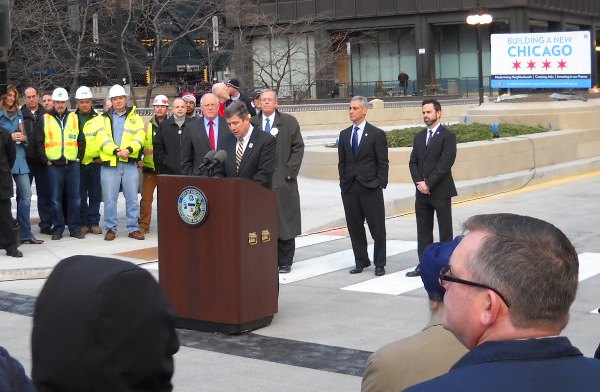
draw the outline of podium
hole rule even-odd
[[[209,332],[240,333],[269,325],[278,308],[277,227],[276,197],[274,193],[250,180],[238,178],[206,178],[170,175],[159,175],[157,180],[158,186],[158,215],[159,281],[176,312],[178,327]]]

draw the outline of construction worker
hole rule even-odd
[[[97,132],[97,140],[100,150],[100,158],[102,162],[101,173],[101,181],[104,206],[104,220],[106,228],[104,240],[111,241],[116,237],[118,220],[117,209],[117,203],[121,186],[126,200],[126,210],[128,237],[138,240],[145,240],[144,236],[140,230],[138,221],[139,215],[138,193],[139,185],[139,175],[136,163],[144,145],[145,136],[144,121],[136,112],[136,108],[127,106],[127,94],[123,86],[117,84],[110,88],[108,97],[112,103],[112,108],[107,112],[103,114],[103,127]]]
[[[138,165],[142,170],[143,175],[140,205],[140,231],[144,234],[149,233],[149,227],[151,222],[153,197],[157,184],[153,154],[153,139],[157,131],[159,126],[167,117],[167,113],[169,105],[169,100],[165,95],[159,94],[154,99],[153,103],[155,115],[146,123],[146,136],[143,153],[143,159],[138,161]]]
[[[85,149],[85,139],[77,124],[77,116],[69,114],[67,108],[68,94],[65,89],[59,87],[52,92],[53,110],[43,115],[43,120],[36,123],[38,135],[44,135],[37,138],[40,161],[48,164],[47,173],[50,189],[52,210],[52,240],[60,240],[63,236],[65,225],[65,214],[63,210],[63,192],[66,196],[66,219],[71,237],[82,239],[86,235],[81,231],[80,210],[80,162],[83,158]]]
[[[81,163],[80,172],[80,215],[83,233],[102,234],[102,230],[99,225],[100,215],[99,211],[102,198],[102,194],[100,176],[101,168],[100,151],[96,141],[96,135],[98,131],[103,125],[102,120],[93,108],[93,94],[89,87],[85,86],[81,86],[76,91],[75,98],[77,102],[77,110],[70,116],[75,116],[80,132],[84,134],[86,142],[85,154]]]

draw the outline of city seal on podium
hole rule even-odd
[[[199,189],[195,187],[186,187],[181,192],[178,198],[178,212],[181,219],[187,224],[195,226],[204,222],[208,214],[208,202],[204,193]]]

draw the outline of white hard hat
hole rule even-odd
[[[68,101],[68,95],[67,91],[63,88],[59,87],[59,88],[54,89],[52,95],[52,100],[55,101]]]
[[[81,86],[76,90],[75,99],[92,99],[93,97],[92,91],[91,91],[89,87],[85,86]]]
[[[127,96],[127,94],[123,86],[116,84],[110,88],[108,98],[113,98],[123,96]]]
[[[153,106],[169,106],[169,101],[167,97],[164,95],[160,94],[156,96],[153,101]]]

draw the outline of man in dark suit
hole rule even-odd
[[[224,149],[224,140],[230,133],[225,117],[218,116],[219,100],[217,96],[211,93],[207,93],[202,96],[200,103],[203,116],[192,120],[188,123],[181,147],[182,171],[184,175],[200,175],[199,167],[207,153],[211,150],[220,150]]]
[[[275,167],[277,141],[272,135],[254,129],[250,122],[248,111],[243,101],[233,103],[226,108],[225,114],[231,133],[225,140],[225,150],[227,154],[225,165],[226,176],[245,178],[255,181],[266,188],[271,189],[272,178]]]
[[[349,233],[354,254],[356,267],[349,272],[353,274],[360,273],[371,264],[367,252],[367,242],[364,224],[366,219],[372,237],[374,241],[374,252],[375,276],[381,276],[385,274],[386,257],[386,244],[385,211],[383,195],[383,189],[387,186],[389,166],[387,140],[384,131],[366,122],[367,106],[367,99],[357,95],[350,101],[349,114],[353,125],[340,133],[338,149],[339,159],[338,168],[339,172],[341,193]]]
[[[272,90],[264,90],[261,95],[261,104],[262,110],[259,115],[252,118],[251,122],[255,130],[269,133],[277,139],[277,160],[273,176],[272,189],[277,195],[278,223],[278,261],[279,273],[290,273],[295,251],[295,237],[301,233],[301,212],[297,178],[301,165],[304,153],[304,145],[299,124],[294,116],[277,111],[278,103],[276,92]]]
[[[440,103],[434,99],[425,99],[422,103],[422,114],[427,128],[416,134],[414,138],[412,151],[409,162],[409,167],[413,181],[416,187],[415,211],[416,215],[418,248],[418,255],[420,259],[425,247],[433,242],[434,212],[437,217],[439,232],[439,242],[446,242],[451,241],[453,236],[451,202],[451,197],[458,195],[451,172],[456,156],[457,149],[455,135],[441,124],[442,111]],[[405,275],[411,277],[419,276],[420,272],[419,264],[414,270],[409,272]]]

